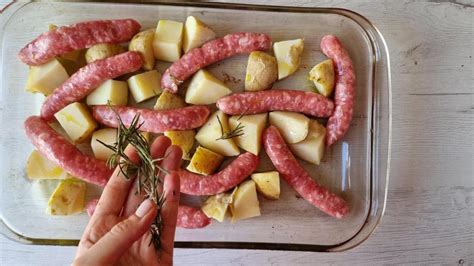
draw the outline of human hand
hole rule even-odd
[[[136,182],[126,179],[117,168],[105,187],[97,206],[81,238],[73,265],[172,265],[174,239],[179,201],[180,189],[179,176],[173,171],[179,169],[182,153],[180,148],[176,146],[171,146],[171,142],[167,137],[159,136],[151,146],[151,153],[153,158],[165,158],[160,165],[170,173],[164,177],[163,192],[166,199],[161,211],[163,225],[161,233],[161,248],[157,252],[151,241],[150,227],[157,215],[157,205],[150,200],[143,201],[143,195],[136,195]],[[128,146],[125,152],[133,162],[139,163],[139,158],[134,148]]]

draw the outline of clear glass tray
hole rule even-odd
[[[76,245],[88,220],[87,214],[65,217],[52,217],[44,213],[48,192],[38,193],[40,183],[28,181],[25,174],[25,162],[33,147],[26,138],[22,125],[27,115],[38,114],[43,98],[24,91],[28,68],[17,59],[18,50],[38,35],[46,30],[49,24],[64,25],[86,20],[122,18],[133,18],[142,23],[143,29],[154,28],[159,19],[169,19],[183,21],[189,15],[196,15],[214,28],[219,36],[232,32],[247,31],[267,33],[276,41],[299,38],[306,39],[301,69],[292,76],[275,84],[274,88],[308,89],[309,84],[306,80],[307,73],[312,66],[325,58],[319,47],[321,36],[331,33],[339,37],[354,61],[357,80],[357,95],[355,113],[351,127],[344,140],[328,149],[320,166],[303,164],[313,177],[350,201],[351,211],[345,218],[338,220],[327,216],[302,199],[283,181],[281,197],[277,202],[260,198],[262,216],[230,224],[229,220],[223,223],[214,222],[205,229],[195,230],[178,229],[176,237],[176,247],[209,248],[237,248],[324,251],[342,251],[356,246],[368,238],[380,221],[384,211],[389,172],[391,109],[391,94],[388,50],[381,34],[365,17],[348,10],[324,8],[302,8],[221,4],[178,3],[156,4],[58,3],[34,2],[30,3],[15,3],[8,7],[0,19],[1,56],[0,61],[1,89],[0,94],[0,170],[0,202],[1,232],[7,236],[22,242],[35,244]],[[210,66],[209,70],[237,91],[242,89],[247,56],[238,56]],[[263,151],[259,170],[269,170],[273,167]],[[91,188],[89,197],[97,191]],[[164,64],[159,66],[160,71],[166,68]]]

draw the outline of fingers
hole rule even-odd
[[[122,216],[127,217],[134,213],[139,204],[143,201],[144,195],[137,194],[137,184],[135,181],[128,194],[127,202],[125,204]],[[165,156],[166,151],[171,144],[170,139],[164,136],[158,136],[154,141],[151,146],[151,154],[154,159],[161,158]]]
[[[151,151],[152,158],[157,159],[155,158],[160,158],[164,156],[167,148],[170,146],[171,146],[171,141],[168,137],[164,136],[158,136],[153,142],[150,149]]]
[[[181,163],[182,154],[182,150],[178,146],[172,145],[166,151],[165,158],[161,164],[161,167],[165,169],[166,171],[170,172],[174,171],[178,169]]]
[[[163,220],[162,237],[161,235],[162,250],[161,252],[162,260],[167,261],[172,261],[173,255],[174,240],[177,220],[177,216],[180,196],[180,181],[179,176],[175,171],[173,173],[166,175],[164,182],[164,189],[165,201],[162,209],[161,214]]]
[[[133,177],[129,180],[122,174],[118,165],[115,170],[110,179],[105,187],[95,210],[94,215],[103,215],[112,214],[119,215],[121,211],[128,194],[129,189],[133,182]],[[129,145],[125,150],[125,153],[130,159],[133,163],[138,164],[140,160],[138,155],[133,147]]]
[[[84,265],[110,265],[115,264],[130,247],[130,246],[148,231],[157,213],[157,206],[150,200],[145,200],[136,211],[135,214],[130,216],[126,219],[116,225],[94,245],[94,247],[90,249],[82,256],[84,258],[78,258],[79,261],[84,262]],[[86,258],[93,261],[80,261]]]

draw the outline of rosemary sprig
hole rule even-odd
[[[220,137],[215,140],[219,140],[230,139],[244,135],[244,130],[243,130],[245,126],[240,122],[237,125],[234,129],[228,132],[225,132],[222,122],[219,117],[219,115],[216,116],[216,117],[220,127],[221,131],[221,137]],[[247,111],[247,110],[241,114],[237,119],[237,121],[241,121],[239,120],[244,116]]]
[[[119,115],[111,106],[109,106],[115,113],[119,123],[117,133],[117,140],[113,145],[109,145],[98,140],[101,144],[113,151],[113,154],[107,159],[107,165],[112,168],[119,166],[120,171],[126,179],[130,180],[134,176],[136,176],[137,190],[137,194],[144,194],[146,198],[153,200],[158,205],[158,213],[151,227],[150,232],[152,236],[150,244],[154,244],[157,251],[161,246],[160,239],[162,227],[162,220],[160,211],[165,200],[164,195],[158,191],[158,187],[163,185],[159,174],[167,174],[166,170],[161,167],[157,164],[165,158],[153,159],[151,155],[150,146],[146,138],[141,134],[139,130],[143,123],[139,123],[140,119],[139,113],[133,118],[129,127],[126,127]],[[126,155],[125,150],[128,144],[134,147],[140,159],[140,163],[136,164]]]

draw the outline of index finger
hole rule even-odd
[[[104,215],[113,214],[118,216],[122,209],[127,196],[135,177],[131,177],[127,179],[121,171],[119,166],[117,166],[113,174],[106,185],[100,198],[95,211],[93,217],[99,215]],[[125,153],[135,165],[140,163],[140,159],[134,147],[129,144],[125,150]]]

